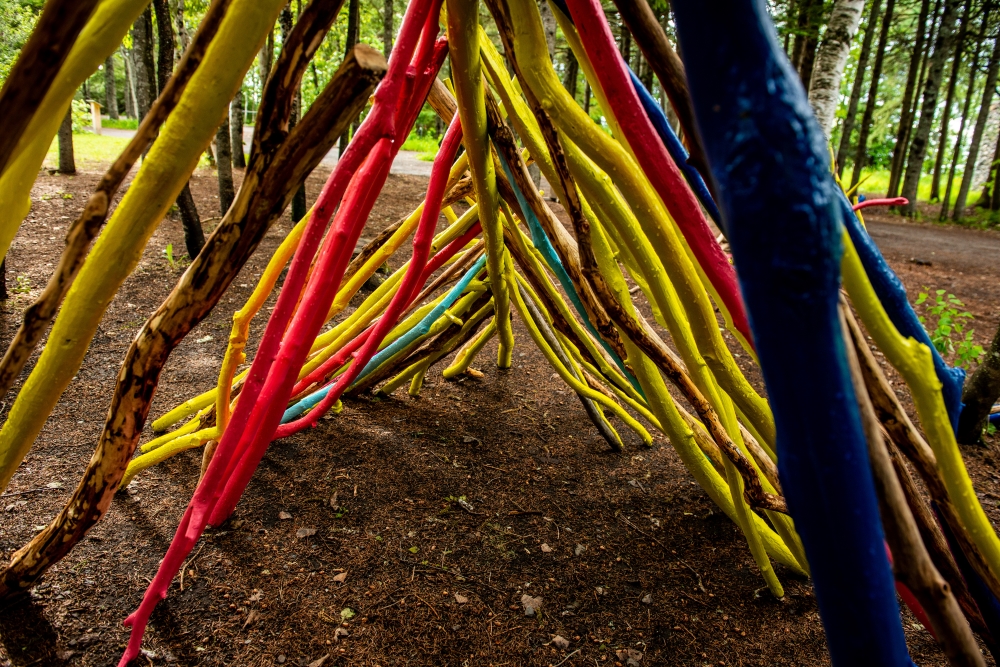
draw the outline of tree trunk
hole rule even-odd
[[[6,257],[0,262],[0,301],[4,302],[9,299],[9,294],[6,282],[7,271],[6,264]]]
[[[291,203],[291,218],[294,224],[302,219],[306,212],[306,195],[304,181],[293,195]],[[282,11],[279,17],[279,23],[281,27],[282,43],[287,43],[289,35],[293,28],[293,20],[289,3]],[[301,87],[295,90],[293,102],[289,116],[289,132],[296,126],[298,119],[301,114]]]
[[[571,49],[566,48],[566,67],[564,77],[563,84],[566,89],[575,100],[578,86],[579,64],[574,54]]]
[[[975,93],[975,83],[979,69],[980,46],[985,38],[988,20],[992,4],[991,0],[984,3],[983,16],[977,40],[969,70],[966,95],[963,105],[959,129],[957,134],[940,213],[939,220],[944,221],[948,216],[953,184],[964,138],[964,134],[967,123],[972,100]]]
[[[58,130],[58,145],[59,161],[58,172],[64,174],[76,174],[74,154],[72,123],[72,106],[70,106]]]
[[[153,4],[158,35],[157,52],[157,95],[164,89],[173,71],[175,45],[169,5],[167,0],[153,0]]]
[[[242,87],[237,93],[232,102],[230,108],[230,123],[232,162],[233,167],[242,169],[246,167],[243,136],[244,132],[244,114],[243,91]]]
[[[922,0],[917,25],[917,32],[913,50],[911,55],[901,108],[901,115],[897,130],[890,171],[890,179],[887,196],[891,198],[898,194],[898,186],[899,176],[906,153],[908,135],[912,124],[912,101],[916,95],[916,88],[918,84],[918,76],[923,58],[926,35],[926,27],[930,6],[930,0]]]
[[[981,106],[971,140],[964,173],[954,207],[953,216],[954,221],[961,221],[964,217],[967,198],[970,190],[980,145],[989,115],[994,91],[998,76],[998,66],[1000,66],[1000,39],[997,39],[990,57]]]
[[[591,99],[592,92],[590,87],[589,82],[585,83],[584,98],[584,111],[589,115],[590,111]]]
[[[216,133],[216,165],[218,177],[218,185],[220,213],[223,217],[229,209],[235,197],[235,191],[232,173],[232,158],[228,114],[223,120]]]
[[[859,182],[863,170],[867,162],[867,145],[874,114],[884,59],[894,12],[895,0],[888,0],[880,31],[879,39],[867,100],[860,127],[851,180],[851,188]]]
[[[829,138],[835,119],[835,112],[839,102],[841,82],[846,61],[864,9],[865,0],[835,0],[830,18],[822,44],[818,50],[808,86],[809,100],[825,136]],[[864,79],[864,67],[859,64],[858,78]],[[865,42],[870,46],[869,34],[874,31],[867,30]],[[857,104],[855,99],[855,112]]]
[[[851,142],[853,132],[873,40],[881,9],[881,0],[872,0],[869,16],[865,30],[855,78],[853,83],[846,116],[843,123],[836,161],[838,175],[842,176]]]
[[[345,39],[345,54],[350,53],[358,41],[359,35],[360,15],[359,0],[349,0],[347,33]],[[346,129],[339,139],[338,150],[338,160],[346,151],[350,138],[350,131]]]
[[[548,0],[539,0],[539,8],[542,25],[545,37],[550,60],[554,60],[555,48],[555,43],[557,24]]]
[[[176,201],[181,215],[184,232],[186,249],[189,257],[193,260],[199,253],[205,244],[205,237],[198,210],[190,190],[189,183],[184,186]]]
[[[267,79],[268,79],[272,63],[274,47],[273,31],[268,33],[267,39],[261,49],[258,59],[258,71],[262,89],[266,86]]]
[[[927,79],[924,91],[920,119],[911,142],[903,184],[902,193],[909,201],[903,208],[903,214],[913,217],[917,211],[917,191],[927,151],[927,145],[936,110],[944,67],[954,44],[953,32],[958,6],[958,0],[945,0],[944,10],[929,65]]]
[[[951,71],[941,123],[930,193],[930,201],[940,201],[940,183],[944,159],[947,148],[948,129],[951,118],[951,112],[958,79],[960,72],[967,34],[968,23],[973,3],[972,0],[966,0],[965,7],[959,23],[959,29],[954,52]],[[974,75],[970,71],[970,82]]]
[[[1000,328],[998,328],[984,359],[966,384],[962,400],[965,405],[960,415],[957,436],[959,442],[965,444],[973,444],[979,441],[991,408],[1000,398]]]
[[[394,36],[394,0],[385,0],[383,15],[383,38],[384,56],[388,59],[391,53]]]
[[[823,2],[814,3],[811,13],[811,23],[809,27],[809,32],[806,37],[799,70],[800,78],[807,93],[811,90],[811,79],[813,72],[819,39],[819,31],[821,26],[822,10]]]
[[[112,54],[107,57],[104,66],[105,90],[105,108],[110,118],[115,120],[119,119],[116,84],[115,78],[114,55]]]
[[[148,5],[134,23],[132,30],[133,46],[132,50],[133,60],[133,68],[135,76],[136,108],[137,118],[141,121],[148,112],[155,97],[156,84],[155,79],[155,68],[153,50],[152,12]]]
[[[184,18],[185,4],[185,0],[170,0],[171,10],[174,21],[174,29],[181,50],[175,52],[175,67],[182,53],[187,50],[189,42],[189,36]]]
[[[136,101],[135,82],[131,53],[122,46],[121,51],[125,68],[125,79],[126,89],[124,94],[125,100],[125,115],[129,118],[137,118],[135,99]]]
[[[998,132],[997,140],[992,163],[994,175],[993,184],[994,184],[989,207],[992,211],[1000,210],[1000,189],[997,188],[997,175],[1000,175],[1000,132]]]

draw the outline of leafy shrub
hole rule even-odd
[[[974,319],[974,315],[964,310],[964,303],[946,290],[939,289],[934,292],[934,297],[931,301],[929,291],[919,293],[916,305],[925,305],[925,312],[935,319],[934,329],[929,331],[932,343],[942,356],[955,355],[955,365],[966,368],[973,362],[978,363],[984,354],[983,348],[973,342],[974,329],[966,330],[966,326]],[[927,318],[921,314],[918,319],[927,327]]]

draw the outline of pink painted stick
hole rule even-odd
[[[619,124],[640,165],[681,230],[695,257],[728,311],[736,329],[752,344],[752,337],[734,270],[712,233],[698,202],[652,126],[632,85],[626,66],[618,50],[599,0],[568,0],[568,5],[584,46]]]
[[[882,199],[868,199],[853,205],[852,207],[854,211],[857,211],[866,208],[876,206],[902,206],[908,204],[908,199],[904,197],[896,197],[898,198]]]

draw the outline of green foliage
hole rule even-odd
[[[164,250],[164,255],[173,271],[177,268],[177,262],[174,258],[173,253],[173,249],[172,244],[168,244]]]
[[[73,99],[71,104],[72,106],[72,127],[74,134],[86,133],[92,133],[92,126],[93,122],[90,105],[81,99]]]
[[[31,288],[31,283],[29,278],[24,275],[17,275],[15,285],[10,291],[16,294],[26,294],[30,292]]]
[[[0,85],[5,82],[35,24],[40,7],[36,8],[13,0],[0,0]]]
[[[966,368],[973,362],[978,363],[984,354],[982,346],[975,344],[973,340],[974,330],[965,328],[975,317],[967,311],[963,311],[964,303],[946,290],[939,289],[934,292],[934,297],[931,301],[929,292],[920,292],[916,304],[925,306],[925,312],[935,320],[934,330],[929,331],[932,343],[941,355],[955,355],[955,365]],[[921,314],[918,319],[927,326],[927,318]]]

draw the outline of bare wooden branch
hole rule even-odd
[[[10,344],[0,364],[0,401],[4,398],[34,350],[80,270],[91,243],[106,220],[111,202],[124,179],[138,159],[155,138],[160,127],[177,104],[188,82],[202,60],[209,44],[217,31],[231,0],[215,0],[206,15],[196,36],[185,53],[177,69],[124,150],[104,175],[79,216],[72,224],[67,232],[66,243],[58,265],[41,294],[23,313],[22,323]]]
[[[28,40],[11,70],[0,92],[0,127],[4,128],[0,135],[0,175],[5,170],[20,140],[58,73],[81,31],[87,22],[97,4],[97,0],[48,0]]]
[[[968,533],[951,500],[939,471],[933,452],[907,415],[875,359],[853,314],[848,307],[845,314],[867,390],[877,416],[893,442],[913,465],[924,483],[931,498],[936,504],[941,518],[947,525],[972,567],[996,596],[1000,597],[1000,579],[993,573],[981,551]],[[946,577],[950,568],[939,564]]]
[[[0,573],[0,599],[28,589],[53,564],[63,557],[106,512],[141,434],[163,365],[176,344],[211,311],[270,227],[288,205],[294,192],[359,112],[387,68],[384,58],[370,47],[358,45],[286,140],[269,152],[258,151],[251,162],[236,201],[170,295],[145,324],[130,347],[120,371],[115,392],[98,446],[76,491],[58,516],[27,545],[14,554],[8,567]],[[304,37],[307,30],[302,21],[303,30],[289,35],[289,44]],[[328,20],[333,21],[340,0],[332,1]],[[276,81],[287,82],[295,77],[275,76]],[[295,87],[281,87],[291,97]],[[307,61],[299,60],[298,66],[304,68]]]
[[[933,564],[909,508],[901,485],[894,471],[889,454],[881,434],[880,424],[867,390],[860,364],[853,345],[845,345],[846,352],[866,438],[885,536],[892,554],[897,578],[907,586],[921,604],[951,665],[984,666],[985,662],[968,623],[948,583]],[[851,333],[842,312],[847,309],[841,306],[841,319],[845,340],[851,339]]]

